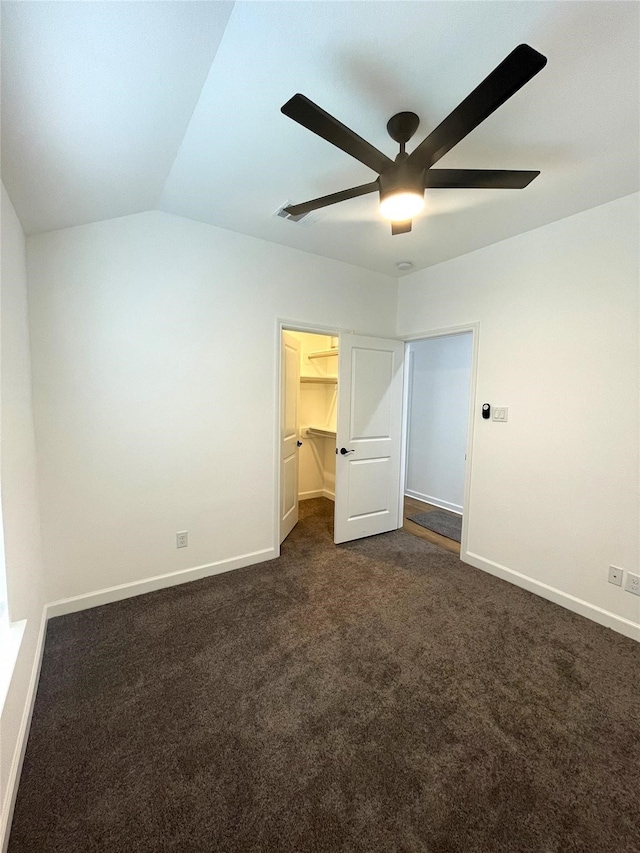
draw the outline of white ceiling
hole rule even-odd
[[[379,2],[31,2],[2,2],[2,177],[27,234],[154,209],[159,209],[393,275],[396,261],[409,259],[417,270],[635,191],[639,188],[640,6],[637,2],[512,2],[438,0]],[[300,91],[393,158],[398,148],[386,134],[386,122],[395,111],[418,112],[422,123],[408,150],[434,128],[516,45],[525,41],[548,57],[547,67],[441,160],[438,167],[540,169],[542,173],[526,190],[427,190],[425,211],[409,234],[392,237],[373,194],[326,208],[299,225],[273,216],[286,200],[298,202],[375,179],[374,172],[282,115],[279,106]]]

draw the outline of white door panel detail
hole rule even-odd
[[[375,459],[355,460],[349,460],[349,518],[355,518],[366,515],[388,513],[389,501],[389,456]]]
[[[372,350],[354,349],[352,353],[352,388],[362,389],[351,400],[351,441],[385,438],[389,437],[391,420],[390,401],[390,388],[393,375],[393,353]]]

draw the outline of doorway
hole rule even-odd
[[[454,553],[460,553],[464,517],[471,414],[471,394],[474,353],[474,335],[472,329],[458,332],[438,334],[412,341],[407,346],[407,373],[405,453],[404,530]]]
[[[297,521],[300,501],[320,493],[325,500],[334,498],[334,540],[337,544],[397,529],[401,525],[402,433],[404,341],[377,338],[340,331],[337,336],[325,331],[301,328],[278,320],[279,360],[277,446],[276,520],[277,542],[281,543],[293,529]],[[299,479],[308,473],[309,467],[315,476],[311,481]],[[303,396],[315,401],[307,410]],[[315,345],[328,343],[328,349],[317,350]],[[317,389],[325,385],[323,394]]]
[[[338,336],[287,329],[283,329],[281,347],[281,400],[280,497],[280,542],[284,541],[298,521],[300,501],[321,498],[335,501],[336,442],[338,383]]]

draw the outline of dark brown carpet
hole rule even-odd
[[[640,849],[639,645],[458,561],[456,557],[401,531],[338,547],[331,543],[331,504],[321,499],[302,504],[305,517],[284,545],[280,560],[51,621],[9,849],[10,853],[146,853],[220,851],[225,853],[393,851],[435,853],[637,853]]]

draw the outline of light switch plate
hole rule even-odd
[[[492,414],[492,421],[497,422],[504,423],[508,421],[508,407],[493,407]]]

